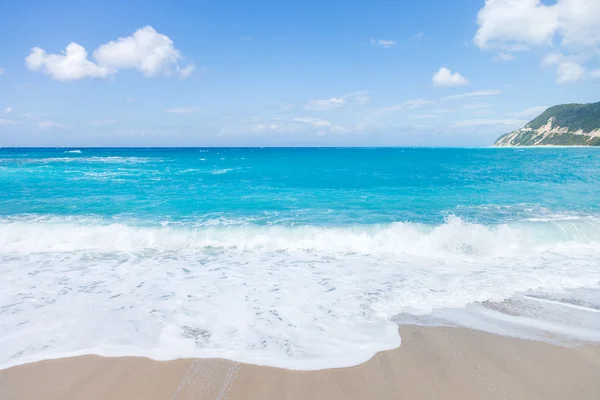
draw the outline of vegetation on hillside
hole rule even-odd
[[[498,144],[504,139],[508,139],[510,144],[516,146],[551,145],[567,146],[571,145],[594,146],[600,146],[600,137],[590,137],[589,135],[575,134],[580,131],[587,133],[600,129],[600,102],[589,104],[566,104],[554,106],[549,108],[524,127],[532,130],[520,130],[505,134],[499,137],[495,143]],[[562,133],[554,133],[546,136],[541,140],[542,136],[536,130],[547,124],[551,118],[553,118],[552,127],[568,128],[568,132]]]
[[[546,124],[551,117],[554,117],[553,126],[568,127],[570,132],[574,132],[581,129],[585,132],[590,132],[596,129],[600,128],[600,102],[589,104],[566,104],[554,106],[549,108],[525,126],[533,129],[537,129]]]

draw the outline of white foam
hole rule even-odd
[[[111,223],[96,219],[22,217],[0,220],[0,367],[56,356],[91,353],[106,355],[141,355],[159,359],[186,357],[222,357],[239,361],[298,369],[315,369],[355,365],[372,357],[376,352],[399,346],[400,340],[393,317],[401,313],[424,314],[444,308],[460,308],[476,302],[501,301],[524,291],[541,288],[551,292],[580,287],[597,287],[600,277],[599,263],[600,222],[594,220],[533,222],[488,227],[452,218],[438,227],[406,223],[347,227],[226,225],[191,227],[167,224],[153,227]],[[561,328],[564,334],[582,333]]]
[[[21,158],[17,160],[19,163],[34,164],[65,163],[96,163],[119,164],[133,164],[155,162],[163,162],[163,158],[151,157],[132,157],[110,156],[73,157],[65,156],[63,157],[31,158]],[[15,163],[14,159],[7,158],[5,159],[0,159],[0,162],[6,162]]]
[[[235,170],[232,168],[224,168],[226,169],[222,169],[212,170],[210,173],[214,175],[218,175],[225,174],[229,172]]]
[[[502,302],[490,302],[469,304],[466,308],[456,309],[444,308],[435,311],[431,314],[426,316],[414,316],[406,314],[400,315],[394,319],[400,323],[408,323],[426,325],[445,325],[462,326],[474,329],[478,329],[497,334],[529,339],[546,341],[557,344],[571,345],[583,342],[600,342],[600,319],[597,314],[600,310],[600,284],[592,289],[583,289],[561,290],[552,294],[539,292],[534,295],[516,295]],[[585,306],[569,303],[574,300],[589,304]],[[593,298],[593,302],[585,302],[586,297]],[[553,300],[552,297],[561,298],[561,300]]]
[[[80,154],[82,153],[81,150],[68,150],[63,153],[72,154]]]

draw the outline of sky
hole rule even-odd
[[[0,146],[144,146],[488,146],[500,135],[524,125],[549,106],[566,103],[600,102],[600,0],[541,0],[265,1],[258,0],[184,1],[22,1],[1,3],[0,9]]]

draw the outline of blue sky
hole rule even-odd
[[[227,1],[164,2],[68,1],[55,2],[37,1],[4,2],[0,7],[0,119],[0,146],[341,146],[414,145],[473,146],[489,145],[498,135],[523,125],[546,107],[559,103],[600,101],[600,0],[337,1]]]

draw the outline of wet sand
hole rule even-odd
[[[355,367],[315,371],[297,371],[243,364],[220,359],[188,359],[164,362],[135,357],[110,358],[87,356],[45,361],[0,370],[0,400],[112,399],[217,399],[221,400],[284,399],[474,399],[570,399],[600,399],[600,346],[590,345],[563,347],[539,342],[504,337],[461,328],[401,326],[402,346],[394,350],[378,354],[368,362]]]

